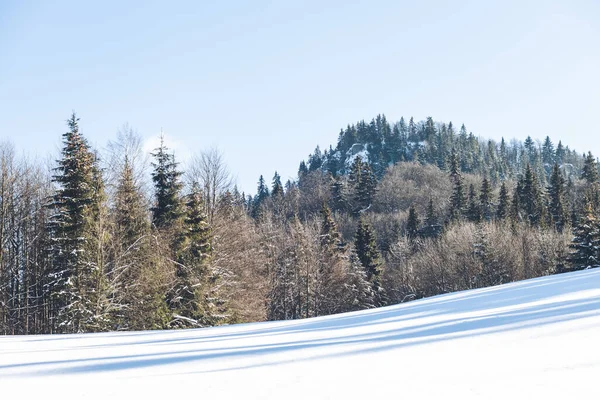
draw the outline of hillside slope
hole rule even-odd
[[[308,399],[416,398],[423,399],[446,398],[476,399],[487,398],[598,398],[600,390],[596,380],[600,370],[600,270],[592,270],[530,280],[496,287],[444,295],[391,307],[307,320],[243,325],[201,330],[97,334],[73,336],[0,337],[0,396],[17,393],[22,398],[67,399],[143,399],[166,398],[258,399]]]

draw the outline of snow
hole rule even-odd
[[[244,399],[359,399],[371,398],[466,399],[527,399],[600,398],[600,389],[597,380],[600,369],[600,270],[588,270],[483,289],[449,294],[390,307],[308,320],[251,324],[199,330],[112,333],[69,336],[0,337],[0,392],[2,397],[57,399],[138,399],[183,398]]]
[[[357,156],[364,162],[368,162],[369,152],[365,144],[356,143],[346,152],[345,168],[350,169]]]

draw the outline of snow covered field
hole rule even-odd
[[[600,269],[531,280],[497,287],[445,295],[381,309],[300,321],[251,324],[202,330],[101,334],[72,336],[0,337],[0,399],[161,399],[185,398],[198,399],[439,399],[600,399]]]

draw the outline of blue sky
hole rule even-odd
[[[335,144],[340,127],[384,112],[393,122],[402,116],[464,123],[474,134],[489,138],[553,138],[580,150],[590,150],[600,156],[600,131],[597,119],[600,108],[600,1],[311,1],[114,1],[90,2],[70,0],[38,1],[0,0],[0,140],[11,140],[19,150],[37,156],[57,151],[71,109],[80,114],[82,131],[100,149],[126,121],[150,142],[163,128],[178,157],[184,161],[193,152],[218,145],[243,190],[254,191],[260,173],[269,180],[277,169],[283,178],[295,177],[298,165],[317,145]]]

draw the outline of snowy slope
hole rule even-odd
[[[301,321],[252,324],[202,330],[103,334],[72,336],[0,337],[0,397],[26,399],[160,399],[186,398],[227,399],[364,399],[385,396],[390,399],[556,399],[560,398],[599,399],[600,394],[600,269],[521,282],[497,287],[445,295],[387,308]]]

